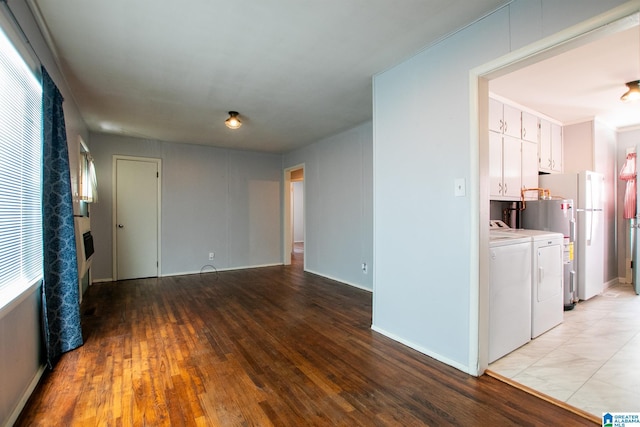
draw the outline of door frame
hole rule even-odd
[[[157,235],[157,277],[161,277],[162,266],[161,261],[161,207],[162,167],[162,160],[158,158],[141,157],[121,155],[113,155],[112,158],[112,278],[117,281],[117,234],[116,230],[117,226],[117,220],[116,216],[117,206],[117,160],[123,160],[138,161],[152,163],[156,164],[158,173],[157,188]]]
[[[638,25],[637,18],[640,8],[640,0],[632,0],[622,5],[509,53],[494,60],[469,70],[470,143],[470,225],[470,264],[477,267],[470,270],[469,357],[468,361],[469,373],[478,376],[488,368],[489,290],[489,232],[486,226],[490,220],[488,160],[488,101],[490,80],[598,39],[605,35]]]
[[[639,211],[640,199],[638,196],[640,193],[640,187],[637,182],[637,176],[636,178],[636,216],[631,220],[626,220],[623,222],[626,230],[626,239],[631,240],[624,246],[627,247],[631,246],[631,284],[635,291],[636,295],[640,295],[640,268],[637,267],[640,263],[640,250],[639,243],[640,226],[639,228],[640,218]],[[635,161],[636,165],[636,174],[640,163],[638,156],[640,148],[640,143],[637,143],[631,151],[635,153],[636,157]],[[630,146],[627,149],[627,155],[630,153]],[[629,265],[628,260],[625,264]],[[627,265],[625,268],[629,268]]]
[[[301,163],[283,170],[283,254],[282,256],[284,265],[290,265],[292,256],[293,246],[293,229],[292,206],[292,199],[291,195],[292,189],[291,173],[296,170],[302,169],[305,176],[305,164]],[[303,179],[303,231],[306,253],[306,226],[307,222],[306,219],[307,215],[306,204],[306,175]],[[306,255],[304,258],[304,268],[306,271]]]

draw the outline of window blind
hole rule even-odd
[[[28,287],[42,278],[43,262],[41,191],[42,147],[42,91],[41,84],[0,27],[0,290],[0,307],[4,306]]]

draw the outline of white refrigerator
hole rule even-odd
[[[603,292],[604,278],[604,213],[603,209],[604,191],[604,178],[602,174],[590,171],[583,171],[578,173],[568,174],[552,174],[539,176],[539,187],[549,189],[553,198],[557,197],[574,200],[577,235],[576,237],[574,258],[577,275],[577,295],[579,300],[586,300]]]

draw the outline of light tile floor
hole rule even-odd
[[[563,323],[495,362],[490,365],[489,369],[524,385],[600,417],[603,412],[640,412],[640,299],[629,284],[619,284],[609,288],[601,295],[576,305],[574,310],[565,312]]]

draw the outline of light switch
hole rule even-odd
[[[463,197],[466,195],[465,180],[464,178],[458,178],[460,179],[455,179],[455,189],[454,193],[456,197]]]

